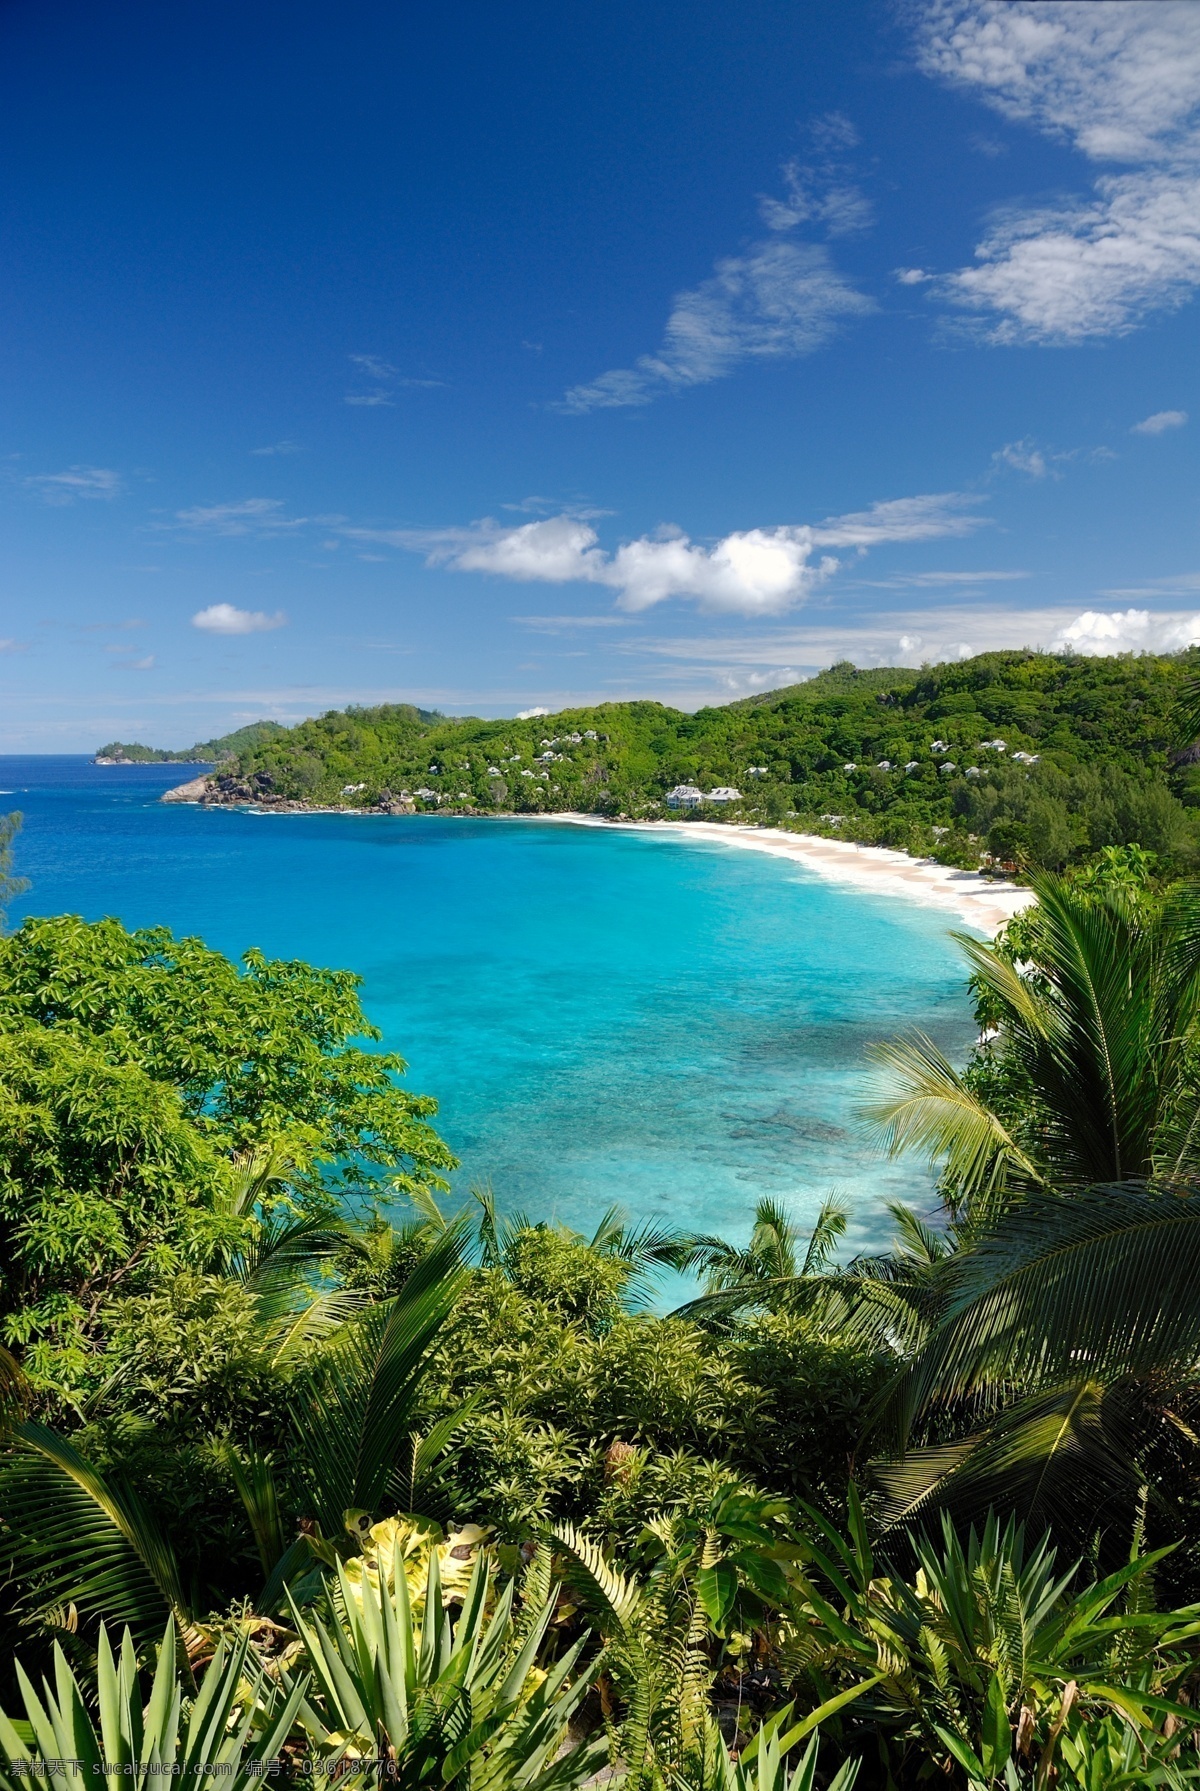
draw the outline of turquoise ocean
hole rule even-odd
[[[945,913],[905,901],[848,890],[764,853],[652,834],[523,820],[274,815],[160,804],[161,791],[193,773],[179,766],[97,767],[80,757],[0,758],[0,809],[25,812],[16,867],[33,885],[10,913],[116,915],[129,927],[162,923],[236,956],[250,947],[359,972],[365,1011],[409,1062],[408,1085],[440,1101],[439,1127],[462,1162],[457,1189],[489,1181],[501,1205],[588,1229],[614,1201],[634,1215],[742,1238],[761,1194],[780,1198],[802,1223],[832,1190],[851,1202],[854,1245],[883,1240],[886,1199],[930,1200],[932,1179],[920,1164],[882,1159],[856,1112],[866,1092],[868,1043],[918,1025],[958,1060],[975,1034],[960,961]]]

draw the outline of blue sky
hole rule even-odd
[[[587,7],[536,0],[455,8],[138,0],[8,0],[0,9],[0,516],[0,750],[83,751],[112,736],[180,746],[266,714],[288,720],[344,703],[402,700],[491,715],[631,695],[694,706],[793,681],[838,658],[905,665],[1000,646],[1169,647],[1200,639],[1196,469],[1200,232],[1200,6],[1189,0],[658,1]]]

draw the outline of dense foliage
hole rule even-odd
[[[251,750],[273,735],[286,731],[281,723],[266,720],[249,724],[228,734],[195,744],[191,748],[179,750],[151,748],[140,743],[111,742],[97,749],[96,759],[119,763],[216,763],[234,758],[240,753]]]
[[[650,701],[608,704],[525,720],[446,719],[403,704],[330,713],[279,732],[240,753],[223,786],[226,798],[480,812],[581,810],[610,816],[665,817],[665,796],[677,784],[736,789],[743,799],[696,810],[704,818],[763,820],[936,855],[949,862],[976,865],[985,854],[1007,866],[1058,869],[1110,847],[1138,843],[1178,869],[1194,864],[1200,842],[1200,755],[1180,750],[1176,706],[1198,664],[1195,650],[1176,655],[1081,659],[1026,652],[995,653],[917,671],[836,666],[803,684],[689,715]]]
[[[8,1593],[0,1683],[0,1787],[64,1784],[47,1759],[148,1783],[164,1771],[247,1785],[276,1766],[287,1783],[319,1773],[415,1786],[573,1791],[608,1761],[632,1791],[888,1791],[937,1782],[965,1791],[1188,1785],[1200,1771],[1194,1715],[1200,1682],[1200,1128],[1200,893],[1160,881],[1147,852],[1110,847],[1087,870],[1037,882],[1038,903],[991,946],[964,940],[984,1037],[962,1072],[918,1037],[882,1052],[875,1118],[887,1146],[926,1151],[943,1176],[937,1211],[897,1209],[891,1250],[844,1261],[845,1212],[831,1200],[808,1235],[764,1200],[744,1244],[632,1225],[614,1208],[588,1237],[497,1209],[486,1191],[451,1216],[433,1102],[400,1088],[401,1059],[377,1050],[350,975],[248,954],[239,967],[195,940],[65,917],[30,921],[0,943],[0,1569]],[[698,1295],[672,1315],[647,1308],[661,1263],[698,1272]]]

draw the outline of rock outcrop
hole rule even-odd
[[[167,790],[159,799],[164,802],[197,802],[202,800],[208,795],[212,780],[208,775],[196,778]]]

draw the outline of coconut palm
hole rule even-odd
[[[1187,884],[1160,901],[1115,888],[1096,893],[1048,876],[1034,883],[1039,909],[1023,930],[1033,960],[1015,964],[1004,946],[957,935],[991,1032],[965,1077],[922,1035],[876,1048],[873,1054],[884,1072],[879,1096],[868,1111],[891,1154],[916,1148],[944,1166],[944,1188],[953,1207],[981,1212],[1013,1195],[1040,1188],[1069,1193],[1095,1185],[1143,1181],[1170,1183],[1200,1169],[1200,889]]]
[[[1070,1197],[1037,1192],[967,1239],[939,1266],[936,1313],[926,1336],[888,1394],[879,1434],[900,1449],[922,1425],[954,1429],[961,1440],[912,1450],[881,1472],[892,1497],[892,1521],[901,1521],[938,1503],[972,1513],[1000,1499],[1022,1511],[1030,1523],[1080,1537],[1107,1521],[1126,1534],[1141,1487],[1176,1459],[1194,1476],[1197,1468],[1196,1421],[1200,1379],[1200,1189],[1167,1191],[1129,1184],[1096,1188]]]
[[[705,1280],[705,1294],[680,1308],[684,1316],[732,1316],[745,1307],[795,1305],[824,1286],[833,1267],[836,1248],[847,1226],[848,1210],[833,1197],[823,1203],[809,1233],[793,1224],[784,1207],[768,1196],[756,1203],[753,1229],[746,1245],[736,1245],[713,1235],[697,1236],[677,1258],[678,1266],[700,1270]]]

